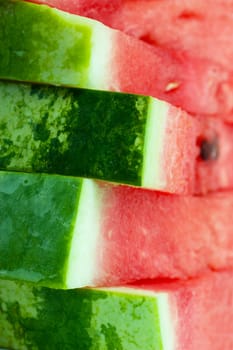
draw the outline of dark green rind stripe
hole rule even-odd
[[[79,197],[83,180],[76,178],[35,174],[26,174],[8,173],[0,172],[0,278],[25,280],[48,286],[59,288],[65,288],[68,259],[73,235],[73,229],[78,209]]]
[[[0,77],[5,78],[19,80],[43,82],[58,84],[66,84],[83,86],[87,83],[91,52],[91,44],[92,30],[90,24],[84,23],[76,17],[76,21],[72,20],[73,16],[68,14],[65,16],[60,12],[46,6],[32,4],[20,1],[10,1],[0,0]]]
[[[101,179],[116,182],[141,186],[142,177],[143,157],[148,107],[150,97],[109,92],[80,89],[33,85],[19,84],[0,82],[0,143],[1,147],[0,160],[0,169],[30,172],[43,172]]]
[[[17,350],[98,350],[163,350],[160,331],[158,310],[156,298],[151,296],[134,294],[133,289],[131,294],[118,293],[114,291],[106,291],[85,289],[64,291],[36,287],[25,284],[6,281],[0,281],[0,346],[8,347]]]

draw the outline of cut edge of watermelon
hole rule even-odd
[[[150,97],[148,105],[148,118],[146,126],[145,136],[144,153],[144,157],[142,173],[142,186],[148,188],[155,188],[162,189],[166,187],[166,183],[165,179],[163,175],[163,171],[161,162],[161,158],[163,153],[164,140],[167,120],[166,116],[168,115],[169,104],[154,98]]]
[[[78,210],[74,227],[73,236],[71,244],[70,253],[68,260],[66,282],[66,287],[69,289],[88,286],[92,286],[96,268],[96,246],[100,236],[100,200],[98,194],[97,195],[98,188],[94,181],[89,179],[85,179],[84,178],[80,195]],[[86,215],[90,212],[90,216]]]

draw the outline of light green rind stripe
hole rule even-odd
[[[27,284],[4,281],[0,281],[0,346],[7,347],[17,350],[111,350],[165,350],[162,345],[156,294],[152,295],[132,289],[125,293],[120,289],[110,290],[84,289],[63,291],[37,287]]]
[[[85,179],[84,178],[80,195],[78,211],[74,227],[74,233],[70,248],[70,252],[67,267],[66,288],[73,288],[91,286],[95,284],[94,276],[98,276],[98,264],[96,260],[96,256],[98,248],[102,244],[101,239],[101,219],[101,215],[102,193],[98,188],[98,185],[93,180]]]
[[[166,102],[162,101],[156,99],[151,97],[149,103],[147,122],[146,128],[144,148],[144,158],[142,176],[142,187],[152,188],[163,189],[166,185],[165,179],[163,174],[164,170],[162,166],[162,161],[164,145],[164,138],[167,120],[167,113],[169,106]]]
[[[160,316],[159,321],[160,322],[161,336],[163,344],[163,350],[175,350],[176,348],[175,344],[177,344],[177,338],[176,329],[178,321],[178,310],[177,310],[175,305],[169,300],[169,295],[165,293],[159,293],[158,295],[157,293],[157,298],[158,312]]]
[[[111,50],[111,30],[109,30],[103,25],[94,20],[70,14],[42,5],[38,5],[21,1],[10,1],[0,0],[0,78],[37,82],[43,82],[53,84],[86,87],[96,87],[100,88],[105,86],[107,64],[106,57],[109,57]],[[98,49],[102,47],[102,51]]]

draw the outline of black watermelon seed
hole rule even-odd
[[[216,137],[211,140],[202,140],[200,144],[200,158],[205,161],[213,160],[217,160],[219,156],[219,145],[217,137]]]

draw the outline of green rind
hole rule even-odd
[[[142,181],[142,173],[144,154],[145,131],[147,120],[147,111],[150,98],[145,96],[71,88],[60,88],[49,86],[29,85],[0,82],[0,98],[1,102],[0,117],[0,141],[1,145],[0,164],[0,169],[17,171],[54,173],[99,179],[140,186]]]
[[[67,267],[73,234],[74,227],[78,209],[80,192],[83,180],[76,178],[35,174],[22,174],[0,172],[0,278],[23,280],[34,282],[39,284],[59,288],[66,288]]]
[[[92,27],[89,20],[82,20],[80,17],[66,14],[46,6],[32,4],[21,1],[10,1],[0,0],[0,77],[9,79],[42,82],[46,82],[54,84],[65,84],[82,86],[87,84],[91,52]]]
[[[115,291],[85,289],[64,291],[36,287],[26,284],[7,281],[0,281],[0,346],[8,347],[12,349],[23,350],[80,350],[136,350],[140,349],[149,350],[163,350],[160,332],[158,309],[156,297],[137,293],[131,292],[126,294]]]

